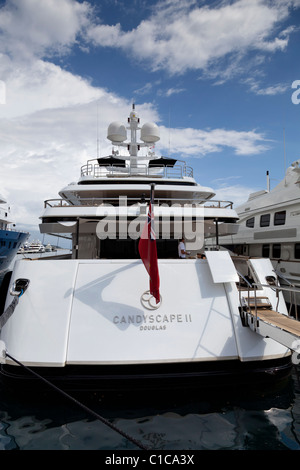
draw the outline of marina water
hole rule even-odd
[[[82,394],[76,397],[77,401],[112,424],[117,429],[141,443],[151,451],[205,450],[300,450],[300,369],[294,368],[291,376],[288,380],[272,389],[252,389],[229,387],[229,389],[198,390],[192,394],[186,389],[179,393],[174,394],[172,390],[163,395],[159,392],[148,395],[143,393],[124,396],[107,397],[99,393]],[[0,384],[0,450],[79,450],[130,451],[139,450],[133,442],[95,417],[68,398],[55,391],[39,393],[34,391],[25,393],[21,388],[12,392]]]
[[[242,387],[238,389],[233,385],[225,388],[191,391],[185,389],[181,392],[168,391],[163,394],[159,392],[148,394],[133,392],[127,395],[106,396],[100,393],[87,393],[79,396],[72,394],[70,399],[51,389],[42,393],[38,391],[25,392],[21,388],[17,390],[9,390],[0,382],[0,450],[83,450],[126,451],[137,450],[134,440],[139,441],[151,451],[203,450],[300,450],[300,366],[294,366],[291,376],[284,382],[273,388]],[[72,401],[72,396],[87,408],[109,422],[118,430],[133,438],[133,442],[105,424],[83,408]]]

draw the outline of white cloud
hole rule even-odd
[[[268,96],[275,95],[285,93],[289,88],[290,90],[290,84],[277,84],[265,87],[262,86],[259,80],[255,80],[254,78],[249,78],[245,80],[242,82],[250,86],[250,91],[258,95],[270,95]]]
[[[0,143],[1,183],[2,191],[7,197],[13,208],[13,215],[16,221],[33,225],[38,223],[38,219],[43,209],[43,200],[51,198],[58,198],[58,191],[72,181],[76,181],[80,175],[80,168],[86,161],[97,157],[97,136],[99,136],[101,154],[107,155],[111,154],[111,145],[106,138],[107,132],[107,127],[110,122],[124,118],[125,123],[130,110],[131,103],[112,94],[103,92],[100,99],[89,103],[61,108],[42,110],[26,116],[17,117],[9,120],[5,119],[0,120]],[[151,105],[145,104],[138,107],[144,119],[151,121],[159,119]]]
[[[214,199],[226,201],[229,201],[233,203],[233,208],[236,209],[248,199],[248,195],[258,190],[257,189],[249,186],[237,185],[231,185],[218,187],[214,187],[214,192],[215,190],[216,195]]]
[[[28,114],[44,109],[68,106],[87,102],[102,96],[102,90],[93,88],[87,80],[75,75],[44,59],[45,55],[66,53],[76,42],[78,36],[88,24],[92,9],[87,2],[80,3],[73,0],[8,0],[0,10],[0,81],[5,84],[5,106],[0,107],[0,117],[9,118]]]
[[[126,52],[130,52],[137,59],[149,62],[153,71],[163,69],[172,74],[182,73],[189,69],[206,69],[220,59],[230,56],[236,61],[250,52],[270,53],[283,50],[287,47],[289,36],[293,30],[292,26],[280,31],[280,24],[288,18],[290,8],[299,6],[298,2],[289,0],[279,0],[272,2],[261,0],[249,0],[223,1],[210,7],[206,6],[198,7],[194,1],[187,1],[170,0],[160,2],[155,11],[150,18],[141,22],[138,27],[127,32],[123,31],[120,24],[112,26],[96,24],[88,29],[88,38],[98,45],[121,48]]]
[[[40,56],[46,53],[60,53],[64,52],[75,43],[78,34],[88,25],[91,12],[91,6],[86,2],[81,3],[71,0],[27,0],[7,0],[5,4],[0,10],[0,51],[11,56],[23,61],[29,60],[35,56]]]
[[[231,148],[236,155],[251,155],[261,153],[269,149],[269,144],[264,135],[255,131],[240,131],[221,129],[217,129],[205,130],[189,128],[181,129],[168,129],[161,126],[161,136],[162,144],[159,144],[162,148],[167,149],[172,153],[176,153],[186,156],[202,157],[213,152],[219,152],[226,148]]]
[[[186,90],[183,88],[170,88],[164,93],[166,97],[168,97],[174,94],[178,94],[183,92]]]
[[[2,63],[0,66],[0,75],[6,86],[6,105],[0,109],[0,115],[6,118],[29,114],[42,109],[59,108],[88,102],[101,97],[105,91],[92,87],[88,81],[67,71],[56,65],[42,60],[38,60],[30,62],[27,67],[17,62],[13,62],[7,67]]]

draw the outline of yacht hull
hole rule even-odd
[[[226,265],[222,271],[224,252],[220,252],[210,264],[207,260],[158,260],[161,286],[161,303],[157,305],[148,301],[147,292],[149,279],[142,262],[138,260],[17,260],[12,276],[10,290],[17,279],[29,279],[29,285],[25,293],[21,296],[13,314],[2,328],[0,339],[5,345],[8,356],[2,366],[2,375],[8,378],[30,378],[30,374],[14,362],[12,358],[56,382],[62,382],[69,388],[121,389],[133,387],[156,388],[169,384],[176,387],[215,384],[218,380],[225,381],[268,380],[285,376],[290,369],[290,350],[269,338],[263,338],[243,326],[240,318],[238,289],[235,282],[228,280]],[[255,269],[259,277],[273,270],[269,260],[255,260]],[[221,268],[221,278],[216,278],[212,263]],[[8,292],[5,309],[12,303],[12,296]],[[284,309],[286,304],[281,298],[279,308]]]
[[[30,234],[23,232],[19,232],[11,230],[0,230],[0,277],[8,270],[20,247],[26,240]]]
[[[207,390],[220,386],[228,389],[238,386],[246,386],[250,388],[267,387],[283,382],[290,377],[292,369],[291,357],[285,357],[280,359],[261,361],[253,361],[246,363],[236,360],[217,362],[207,362],[175,364],[165,364],[125,366],[67,366],[63,368],[25,368],[8,365],[1,365],[0,376],[3,383],[12,389],[33,390],[41,390],[50,391],[53,385],[67,391],[90,391],[123,393],[152,392],[157,391],[161,392],[190,390],[188,391]]]

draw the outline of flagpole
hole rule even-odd
[[[153,183],[151,183],[150,196],[150,201],[153,206],[154,203],[154,194],[155,184]]]
[[[150,235],[152,238],[152,234],[155,233],[154,226],[154,192],[155,184],[153,183],[151,183],[150,192],[150,197],[151,215],[151,220],[150,224],[151,228]]]
[[[143,229],[139,243],[139,250],[140,256],[144,264],[149,275],[149,281],[150,287],[149,291],[152,296],[156,298],[156,304],[160,303],[160,295],[159,288],[160,282],[158,268],[157,258],[156,237],[154,227],[154,190],[155,184],[151,183],[150,200],[148,213],[148,216]]]

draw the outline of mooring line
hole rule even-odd
[[[82,408],[87,412],[95,417],[103,423],[108,426],[112,429],[120,434],[143,450],[149,450],[148,448],[134,438],[130,436],[126,433],[115,426],[103,417],[92,410],[82,403],[49,381],[42,376],[37,373],[30,368],[19,361],[6,352],[6,356],[12,360],[17,364],[25,369],[40,379],[52,388],[66,397]]]

